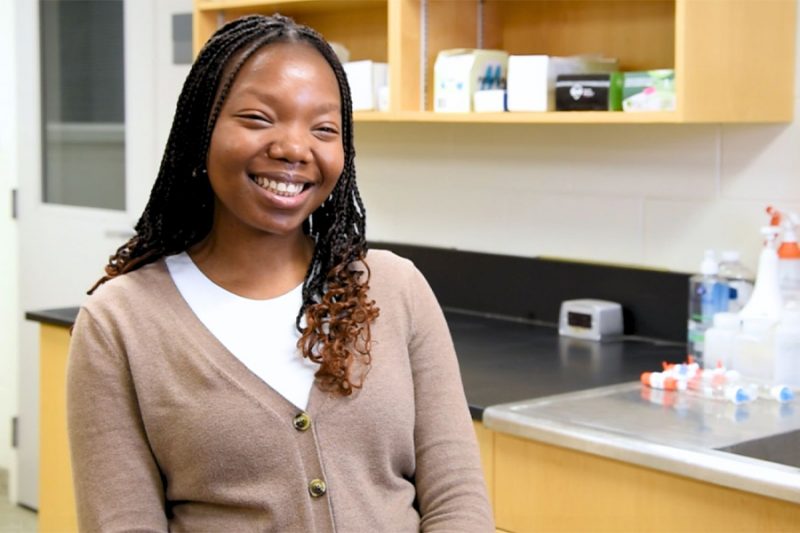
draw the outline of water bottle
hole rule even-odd
[[[749,300],[753,290],[755,274],[742,264],[740,258],[740,253],[737,251],[729,250],[721,252],[721,260],[719,264],[718,275],[726,280],[730,288],[729,294],[730,298],[728,312],[737,313],[746,305]]]
[[[689,354],[693,356],[696,362],[702,366],[703,359],[705,332],[712,326],[714,314],[727,311],[730,296],[729,287],[726,281],[718,275],[718,265],[713,250],[706,250],[700,268],[700,273],[691,277],[689,281],[689,314],[687,332]]]

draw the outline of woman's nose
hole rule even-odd
[[[284,160],[292,163],[305,162],[309,159],[310,148],[305,134],[297,128],[290,128],[288,127],[275,131],[275,135],[267,146],[266,153],[270,158],[278,160]]]

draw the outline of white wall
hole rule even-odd
[[[795,122],[781,125],[423,125],[389,125],[361,123],[356,126],[357,165],[360,185],[368,213],[368,238],[524,256],[551,256],[690,271],[698,269],[704,248],[739,249],[747,266],[755,270],[761,241],[759,227],[769,222],[763,210],[770,203],[800,212],[800,52],[796,53]]]
[[[16,410],[17,402],[16,380],[17,376],[18,331],[19,317],[17,285],[17,250],[16,223],[11,219],[10,192],[17,184],[16,145],[16,99],[14,77],[15,68],[14,9],[14,0],[0,0],[0,469],[12,468],[12,454],[10,444],[10,421]]]

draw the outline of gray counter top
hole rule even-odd
[[[800,405],[797,401],[786,404],[761,399],[741,405],[692,396],[688,394],[653,390],[633,382],[539,399],[492,406],[483,411],[483,425],[492,430],[610,458],[800,504]],[[770,460],[757,459],[764,453]]]

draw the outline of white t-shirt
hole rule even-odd
[[[318,365],[303,357],[296,345],[300,335],[295,325],[295,320],[302,303],[302,284],[283,295],[268,300],[253,300],[236,295],[215,284],[200,271],[186,252],[164,258],[169,272],[180,293],[197,317],[220,342],[255,374],[271,387],[300,409],[306,408]]]

